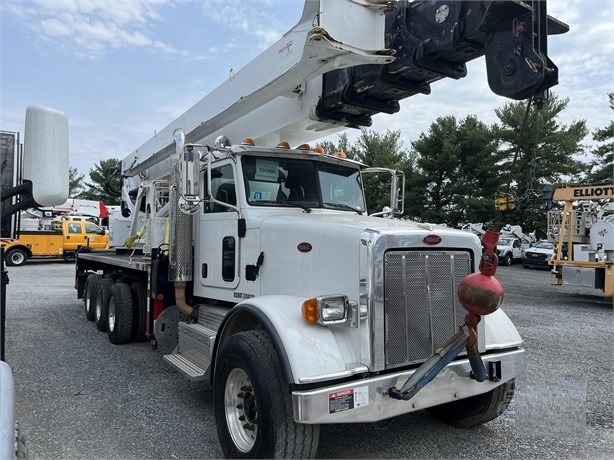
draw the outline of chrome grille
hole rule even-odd
[[[386,367],[390,368],[420,362],[429,358],[437,348],[445,344],[464,322],[465,311],[458,301],[456,291],[459,283],[471,270],[472,263],[470,253],[463,251],[388,251],[384,258],[385,334],[385,347]]]

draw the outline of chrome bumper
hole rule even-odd
[[[307,391],[294,391],[292,395],[294,418],[296,422],[309,424],[373,422],[487,392],[522,373],[525,369],[525,355],[524,348],[500,353],[490,354],[482,356],[486,369],[495,368],[499,377],[497,381],[487,380],[481,383],[469,378],[471,367],[468,360],[455,361],[447,366],[409,401],[402,401],[393,399],[387,395],[388,389],[394,386],[401,387],[416,370],[399,372]]]

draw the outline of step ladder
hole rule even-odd
[[[179,322],[178,327],[178,345],[172,353],[164,355],[163,359],[171,366],[191,381],[200,381],[208,378],[208,370],[212,360],[212,354],[217,332],[224,318],[231,309],[204,305],[200,305],[199,310],[199,323],[191,323]]]

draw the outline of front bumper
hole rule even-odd
[[[395,386],[399,389],[415,371],[415,369],[383,375],[313,390],[292,392],[294,418],[296,422],[310,424],[339,423],[373,422],[488,392],[507,381],[521,374],[525,369],[525,353],[523,348],[510,351],[490,354],[482,356],[486,369],[496,369],[497,379],[478,382],[469,377],[471,369],[469,361],[465,359],[452,362],[447,366],[409,401],[395,400],[387,395],[388,389]]]
[[[549,267],[549,263],[548,265],[549,259],[547,258],[538,258],[526,257],[522,259],[522,263],[523,265],[539,267],[545,267],[545,268]]]

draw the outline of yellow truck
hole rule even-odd
[[[5,252],[7,266],[19,266],[24,264],[31,257],[43,258],[57,258],[61,257],[65,260],[72,260],[77,250],[84,247],[95,249],[107,249],[109,242],[109,236],[106,230],[91,222],[85,221],[74,221],[65,220],[52,222],[51,231],[22,231],[17,239],[9,239],[0,241]]]

